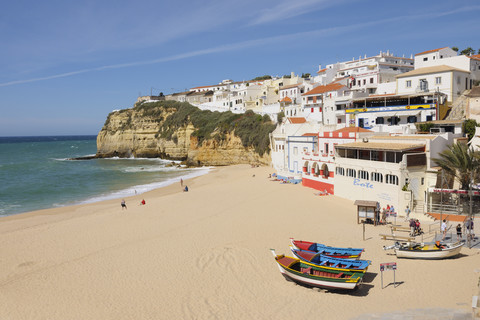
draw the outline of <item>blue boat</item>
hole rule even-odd
[[[339,258],[352,259],[359,259],[361,255],[364,250],[363,248],[348,248],[332,247],[317,243],[306,241],[299,240],[295,240],[291,237],[291,243],[294,247],[298,249],[311,251],[322,254],[328,256]]]
[[[361,272],[366,272],[368,267],[372,262],[368,260],[358,260],[337,258],[326,256],[322,254],[311,251],[298,249],[290,245],[291,252],[298,258],[302,260],[328,269],[335,270]]]

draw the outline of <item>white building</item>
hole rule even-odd
[[[414,60],[411,58],[397,57],[387,51],[388,52],[380,52],[380,55],[369,57],[359,58],[358,60],[352,59],[352,61],[341,63],[336,75],[337,79],[345,77],[348,77],[348,82],[347,86],[352,90],[356,90],[370,94],[383,94],[394,93],[394,91],[390,92],[386,90],[392,90],[393,86],[383,86],[379,93],[378,88],[379,84],[395,82],[395,76],[410,71],[414,69]]]
[[[445,65],[439,65],[437,66],[425,67],[401,74],[397,76],[397,94],[415,94],[423,92],[439,92],[446,95],[447,101],[452,102],[461,95],[464,90],[471,89],[473,84],[471,74],[469,71],[460,69]]]
[[[336,146],[336,164],[335,195],[353,200],[366,200],[379,201],[382,207],[388,205],[394,205],[398,212],[403,213],[408,204],[411,208],[419,207],[422,212],[427,199],[427,192],[429,187],[434,187],[437,180],[437,170],[433,159],[450,144],[454,141],[455,135],[450,132],[436,135],[373,136],[358,142],[350,143]]]
[[[303,147],[302,158],[303,167],[302,180],[302,185],[308,187],[322,191],[325,191],[329,194],[334,194],[336,165],[335,162],[335,146],[360,140],[373,134],[373,132],[362,128],[354,127],[348,127],[337,130],[321,132],[317,134],[313,133],[304,134],[305,138],[316,137],[312,148]]]
[[[296,139],[291,137],[300,137],[309,132],[318,132],[319,128],[314,124],[310,123],[303,117],[287,117],[270,135],[270,141],[272,164],[280,178],[294,180],[297,182],[301,182],[301,151],[304,148],[298,149],[294,142]]]

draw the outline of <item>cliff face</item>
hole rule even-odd
[[[164,120],[177,110],[172,108],[164,108],[154,115],[149,115],[135,108],[111,113],[97,137],[97,157],[158,157],[173,160],[185,160],[196,165],[226,165],[251,163],[268,165],[271,160],[269,154],[265,153],[262,157],[252,148],[245,148],[240,138],[231,133],[227,134],[220,142],[213,138],[198,143],[198,138],[191,134],[197,129],[190,123],[177,128],[173,134],[171,140],[162,137],[160,130]]]

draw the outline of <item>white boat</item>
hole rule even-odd
[[[459,254],[464,243],[463,242],[451,243],[441,243],[439,241],[435,242],[425,243],[420,243],[412,242],[402,243],[396,242],[394,246],[384,247],[385,250],[394,249],[395,253],[398,258],[426,259],[442,259],[451,257],[455,256]]]

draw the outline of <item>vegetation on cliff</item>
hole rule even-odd
[[[243,114],[235,114],[231,112],[214,112],[206,110],[201,110],[187,103],[182,103],[174,101],[157,101],[159,102],[147,103],[137,105],[132,109],[138,112],[141,116],[148,117],[159,123],[159,130],[156,136],[169,140],[175,141],[178,130],[192,124],[196,130],[191,134],[197,138],[200,145],[204,140],[214,139],[219,142],[224,141],[229,133],[233,133],[240,138],[244,147],[253,147],[256,152],[262,157],[265,152],[269,153],[269,134],[274,130],[276,126],[267,115],[262,116],[249,111]],[[121,130],[128,129],[128,121],[122,124]],[[108,124],[109,118],[105,124]]]

